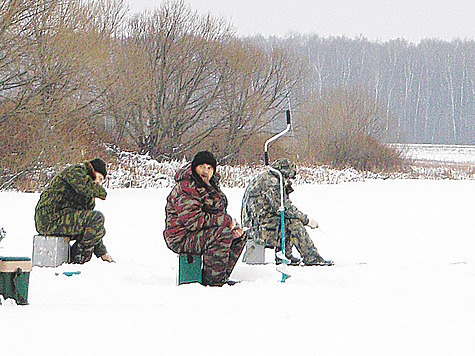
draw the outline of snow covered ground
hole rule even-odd
[[[475,355],[475,269],[474,180],[369,180],[362,182],[297,185],[292,200],[301,210],[317,218],[322,229],[308,230],[323,257],[337,262],[333,267],[291,267],[292,278],[282,283],[273,263],[255,267],[238,262],[232,278],[244,281],[232,287],[215,288],[193,285],[175,286],[177,257],[165,247],[163,237],[165,200],[170,188],[140,189],[110,189],[107,201],[97,201],[97,209],[105,213],[107,234],[104,241],[117,264],[108,264],[95,259],[83,266],[63,265],[55,269],[34,267],[30,277],[28,306],[18,306],[11,300],[4,301],[0,309],[0,355],[153,355],[270,355],[299,353],[307,355]],[[8,232],[0,245],[0,255],[31,256],[32,238],[34,233],[33,212],[39,193],[0,192],[0,226]],[[226,188],[232,216],[239,217],[243,188]],[[79,275],[69,277],[57,272],[80,271]],[[272,262],[272,253],[266,257]]]
[[[417,162],[428,162],[470,164],[475,165],[475,145],[454,145],[432,144],[405,144],[403,145],[399,144],[398,147],[402,148],[404,147],[406,151],[405,157],[413,160]]]

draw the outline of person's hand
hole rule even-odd
[[[99,257],[104,261],[111,263],[115,263],[115,261],[108,252],[104,254]]]
[[[232,219],[230,227],[231,230],[233,230],[237,227],[235,226],[239,226],[236,220],[234,219]]]
[[[237,227],[235,227],[232,232],[233,232],[233,235],[234,239],[237,239],[241,237],[243,233],[243,229],[239,226]]]
[[[313,229],[315,229],[319,227],[319,225],[315,218],[309,218],[308,226]]]
[[[243,233],[243,231],[238,222],[234,219],[232,219],[232,222],[230,226],[231,230],[232,230],[234,239],[240,238]]]

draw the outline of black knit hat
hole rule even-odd
[[[104,161],[98,158],[96,158],[89,161],[95,172],[97,172],[101,173],[104,177],[105,178],[107,174],[106,165]]]
[[[208,151],[199,151],[195,156],[192,162],[192,171],[195,172],[195,168],[199,165],[205,163],[211,165],[215,173],[216,169],[217,163],[216,159],[212,153]]]

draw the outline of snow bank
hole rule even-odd
[[[413,165],[407,172],[382,173],[360,172],[352,168],[342,169],[334,169],[328,166],[316,166],[312,167],[298,166],[297,176],[295,180],[295,185],[308,184],[337,184],[347,182],[360,182],[370,179],[475,179],[475,147],[471,146],[458,147],[448,146],[437,149],[420,145],[407,145],[407,149],[403,151],[407,158],[420,157],[425,157],[424,164],[419,161]],[[171,187],[174,183],[174,173],[187,162],[185,161],[158,162],[147,155],[125,152],[116,152],[119,161],[109,167],[109,173],[105,185],[109,188],[150,188]],[[263,165],[249,166],[237,166],[219,165],[217,170],[221,176],[221,185],[225,187],[246,187],[250,180],[266,169]],[[427,164],[436,160],[430,157],[443,157],[444,161],[437,164]],[[453,166],[453,162],[464,162],[464,166]],[[447,148],[447,153],[443,155],[438,154]]]

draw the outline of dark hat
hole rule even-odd
[[[212,153],[208,151],[201,151],[197,153],[193,159],[192,164],[192,171],[195,171],[195,169],[198,165],[206,163],[212,166],[214,171],[216,171],[217,162],[216,159]]]
[[[89,161],[95,172],[97,172],[101,173],[104,177],[105,178],[107,174],[106,165],[104,161],[98,158],[96,158]]]

